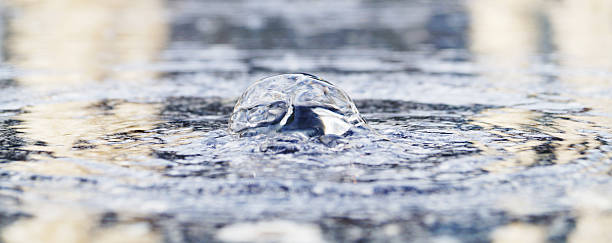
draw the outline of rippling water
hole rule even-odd
[[[167,242],[250,241],[310,242],[343,241],[416,242],[610,242],[612,220],[612,28],[612,4],[602,0],[524,1],[290,1],[224,2],[176,0],[95,1],[8,1],[0,3],[0,58],[0,238],[0,242]],[[272,75],[291,72],[308,72],[330,81],[349,93],[374,132],[335,139],[306,138],[289,135],[241,137],[229,134],[228,121],[238,96],[254,81]]]

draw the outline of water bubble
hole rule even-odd
[[[250,136],[259,134],[281,132],[296,132],[310,137],[328,135],[344,136],[357,131],[367,131],[369,128],[359,113],[354,103],[346,93],[329,82],[308,74],[284,74],[266,78],[256,82],[249,87],[238,100],[230,119],[230,131],[243,136]]]

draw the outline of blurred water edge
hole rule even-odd
[[[10,0],[6,2],[17,9],[14,18],[9,19],[10,34],[7,40],[7,50],[10,58],[8,62],[13,64],[16,68],[27,71],[28,75],[17,78],[20,84],[35,87],[47,87],[55,85],[72,85],[108,79],[129,80],[143,80],[154,78],[154,73],[147,70],[143,71],[133,69],[117,72],[112,69],[122,65],[141,66],[152,62],[157,59],[161,50],[166,45],[167,27],[163,0],[109,1],[88,0],[84,1],[32,1]]]
[[[0,2],[0,62],[4,62],[5,60],[5,56],[4,52],[5,47],[4,43],[5,35],[5,24],[4,22],[6,17],[5,14],[5,8],[6,8],[3,3],[4,2]]]
[[[297,242],[612,242],[612,120],[612,0],[488,0],[376,1],[266,0],[262,1],[138,0],[3,0],[0,6],[0,242]],[[237,97],[256,79],[287,72],[307,72],[328,80],[349,93],[375,133],[338,138],[304,138],[286,135],[241,138],[228,134],[228,121]]]

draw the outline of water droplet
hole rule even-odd
[[[242,95],[235,106],[230,119],[230,131],[243,136],[249,136],[266,133],[287,132],[297,132],[309,136],[335,135],[344,136],[356,131],[367,131],[369,128],[359,113],[355,105],[346,93],[329,82],[308,74],[284,74],[266,78],[252,84]]]

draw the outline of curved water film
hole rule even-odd
[[[230,119],[229,126],[230,130],[243,136],[249,136],[263,133],[280,132],[298,132],[307,136],[335,135],[342,136],[358,129],[365,130],[367,126],[350,97],[346,93],[329,82],[309,74],[283,74],[262,79],[251,85],[242,95],[237,102]]]

